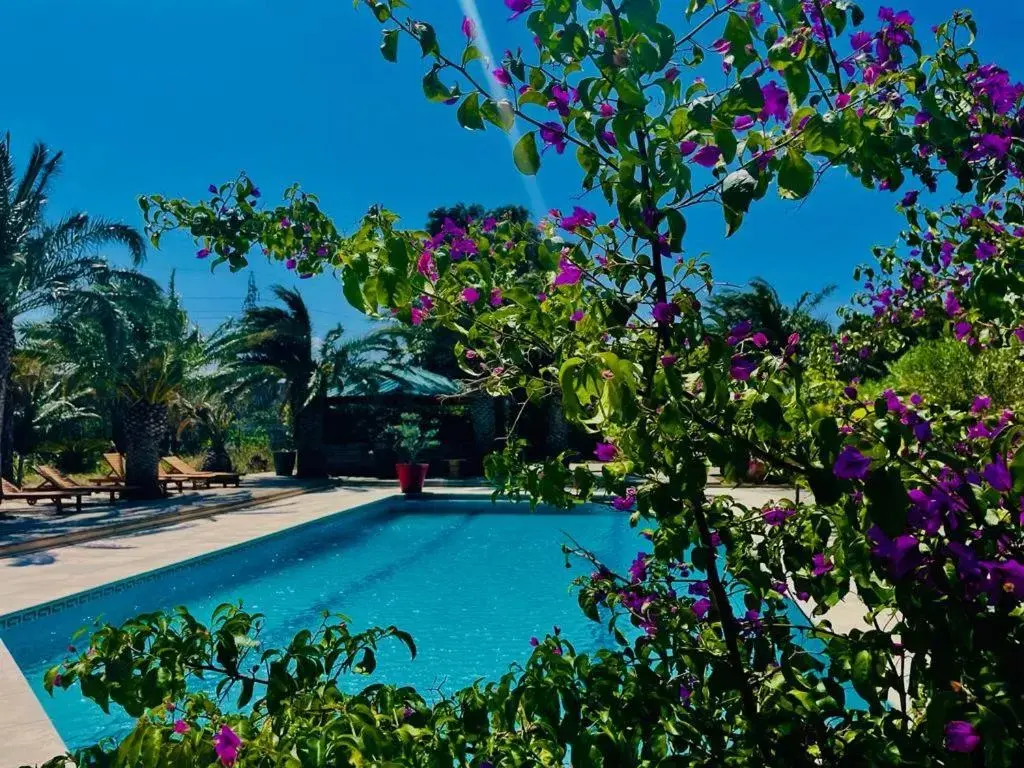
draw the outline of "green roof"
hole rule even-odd
[[[370,397],[382,395],[403,395],[421,397],[433,397],[459,394],[461,389],[458,383],[446,377],[415,366],[407,366],[400,369],[383,368],[380,376],[372,378],[346,382],[344,386],[331,392],[331,396],[352,398],[357,397]]]

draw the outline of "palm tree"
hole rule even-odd
[[[88,408],[88,401],[93,392],[78,381],[76,364],[68,362],[51,363],[43,351],[36,349],[18,352],[14,357],[7,406],[11,411],[12,433],[12,446],[18,458],[15,480],[20,486],[24,476],[24,463],[26,458],[57,443],[72,428],[82,422],[94,420],[99,417]]]
[[[61,168],[62,152],[53,153],[42,143],[35,145],[20,180],[16,176],[9,133],[0,142],[0,423],[4,418],[6,391],[11,368],[11,359],[16,347],[15,322],[20,315],[51,306],[69,292],[89,282],[97,271],[106,267],[95,256],[98,249],[111,243],[124,246],[135,264],[142,263],[145,253],[145,240],[135,229],[126,225],[92,218],[83,213],[70,214],[53,223],[47,221],[45,215],[51,184]],[[4,463],[0,440],[0,467]]]
[[[191,377],[202,367],[206,359],[201,336],[179,304],[176,295],[163,292],[153,280],[127,270],[109,270],[83,289],[68,294],[56,307],[53,319],[34,334],[46,334],[57,344],[64,359],[77,361],[80,370],[97,390],[97,411],[105,415],[115,444],[126,456],[126,481],[137,498],[154,498],[161,495],[158,479],[160,449],[168,430],[168,410],[178,402]]]
[[[324,444],[324,426],[328,391],[343,382],[357,379],[371,383],[389,375],[387,367],[375,363],[366,355],[390,350],[390,342],[384,333],[346,342],[341,325],[330,330],[319,345],[315,338],[309,310],[298,291],[275,285],[271,290],[283,306],[265,305],[246,308],[240,323],[225,330],[218,355],[226,364],[224,372],[225,391],[238,393],[275,390],[288,415],[290,431],[298,455],[296,473],[299,477],[323,477],[327,472]]]
[[[816,334],[827,333],[832,329],[827,321],[813,314],[836,289],[835,285],[829,285],[815,293],[805,292],[792,307],[786,307],[773,286],[762,278],[754,278],[746,290],[728,289],[712,296],[707,303],[707,320],[718,332],[724,335],[740,322],[749,321],[754,331],[760,331],[767,337],[770,349],[777,350],[785,346],[791,334],[798,333],[805,339]]]

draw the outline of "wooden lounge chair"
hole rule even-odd
[[[31,490],[57,490],[90,493],[104,493],[109,494],[110,503],[114,503],[117,495],[132,489],[127,486],[107,483],[101,484],[84,485],[80,484],[50,465],[36,465],[35,469],[43,479],[43,484]]]
[[[197,470],[182,459],[174,455],[170,455],[161,459],[170,466],[174,473],[191,478],[205,479],[211,483],[222,483],[224,488],[231,484],[238,488],[240,484],[240,474],[233,472],[216,472]]]
[[[3,492],[3,500],[20,500],[27,501],[29,505],[34,505],[40,501],[51,501],[56,505],[58,514],[65,510],[63,506],[65,500],[75,498],[75,508],[77,512],[82,512],[82,496],[87,494],[79,491],[49,490],[22,490],[4,478],[2,482]]]
[[[100,485],[107,484],[124,486],[125,476],[124,457],[118,453],[104,453],[103,457],[110,469],[107,475],[90,478],[90,482]],[[183,483],[191,479],[185,477],[170,475],[160,470],[158,481],[165,493],[170,485],[175,485],[179,492],[183,492]],[[198,487],[194,481],[194,487]]]

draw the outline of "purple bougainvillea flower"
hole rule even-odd
[[[499,308],[503,303],[503,298],[501,288],[493,288],[490,294],[489,302],[492,307]]]
[[[812,574],[816,577],[820,577],[828,573],[834,569],[834,564],[822,553],[816,553],[812,555]]]
[[[618,448],[614,444],[607,442],[601,442],[596,445],[594,452],[595,457],[600,461],[605,462],[613,461],[618,456]]]
[[[878,526],[872,526],[868,533],[868,537],[873,542],[872,553],[884,561],[892,577],[896,579],[903,579],[915,570],[922,563],[923,558],[920,552],[918,540],[910,535],[901,535],[891,540]]]
[[[727,342],[730,346],[734,346],[746,338],[750,333],[752,329],[752,323],[748,320],[744,320],[732,327],[729,332]]]
[[[982,241],[977,246],[975,250],[975,256],[980,261],[984,261],[990,259],[998,253],[998,250],[996,246],[987,242]]]
[[[949,317],[954,317],[961,312],[962,308],[956,296],[951,292],[947,292],[944,299],[944,307],[946,312]]]
[[[292,223],[288,217],[283,217],[280,222],[280,229],[287,229],[291,227]]]
[[[450,253],[453,261],[457,261],[466,258],[470,258],[478,252],[478,248],[476,242],[471,238],[458,236],[452,241]]]
[[[614,107],[607,103],[603,103],[600,107],[600,112],[601,116],[605,118],[609,118],[613,117],[616,113]]]
[[[613,498],[612,503],[613,508],[619,511],[629,511],[635,505],[635,491],[632,495],[628,493],[624,496],[617,496]]]
[[[840,452],[834,464],[833,470],[835,475],[842,479],[864,479],[870,472],[871,460],[855,447],[847,445]]]
[[[711,605],[710,599],[705,597],[694,602],[692,608],[698,619],[703,619],[709,612]]]
[[[490,232],[494,231],[497,225],[497,220],[493,217],[486,217],[482,224],[482,230],[485,232]]]
[[[971,411],[977,414],[979,414],[985,411],[991,407],[991,399],[989,396],[979,395],[974,398],[971,407]]]
[[[730,368],[730,377],[738,381],[747,381],[757,367],[758,363],[754,358],[742,355],[734,355],[731,361]]]
[[[837,109],[844,109],[851,103],[852,99],[851,95],[847,93],[840,93],[836,98],[835,103]]]
[[[547,301],[548,297],[546,293],[540,291],[535,297],[538,302],[542,304]]]
[[[197,258],[201,259],[205,259],[209,256],[211,252],[208,248],[203,248],[198,250],[196,254]]]
[[[470,286],[463,289],[461,293],[461,298],[463,302],[470,304],[474,304],[480,299],[480,292],[475,288]]]
[[[979,746],[981,738],[974,726],[969,722],[957,720],[947,723],[944,728],[945,742],[947,751],[962,753],[971,753]]]
[[[721,55],[726,55],[730,52],[731,42],[723,38],[720,38],[713,42],[711,46],[712,50],[713,50]]]
[[[601,131],[599,135],[603,142],[610,147],[615,148],[617,147],[617,139],[614,133],[606,130],[607,131]]]
[[[927,124],[932,121],[932,115],[928,112],[923,110],[918,112],[915,116],[914,121],[914,126],[923,126]]]
[[[425,310],[417,307],[413,307],[410,312],[411,314],[411,322],[413,326],[420,326],[428,314]]]
[[[763,518],[766,524],[773,527],[779,526],[796,513],[794,509],[781,507],[772,507],[762,511]]]
[[[679,150],[682,156],[686,157],[693,153],[697,149],[698,145],[695,141],[685,140],[679,144]]]
[[[674,82],[678,77],[679,73],[679,69],[673,66],[667,69],[664,74],[665,79],[670,82]]]
[[[254,186],[251,191],[250,194],[253,198],[259,198],[261,197],[261,193],[259,189],[259,188]]]
[[[653,317],[656,322],[661,325],[667,325],[672,323],[674,319],[680,312],[679,308],[675,303],[669,302],[657,302],[653,309]]]
[[[505,0],[505,5],[512,13],[508,20],[513,20],[524,13],[531,8],[533,4],[533,0]]]
[[[218,193],[218,189],[216,185],[212,184],[208,185],[208,190],[210,194],[216,194]]]
[[[567,141],[565,132],[562,126],[557,123],[548,121],[542,125],[539,132],[545,148],[554,147],[557,154],[563,154],[565,150]]]
[[[755,347],[759,349],[762,349],[767,346],[768,342],[768,338],[765,334],[761,332],[757,332],[750,338]]]
[[[973,329],[973,327],[971,323],[964,321],[960,321],[954,325],[954,335],[957,341],[962,341],[969,337]]]
[[[679,689],[679,697],[680,701],[687,705],[688,705],[692,695],[692,691],[684,684],[680,684]]]
[[[290,270],[294,270],[297,265],[297,260],[294,258],[288,258],[285,263],[286,269]]]
[[[473,20],[467,16],[464,16],[461,27],[462,32],[468,40],[472,40],[476,34],[476,26]]]
[[[232,766],[237,759],[238,751],[242,745],[242,741],[232,729],[226,725],[222,725],[220,729],[214,736],[214,745],[215,751],[222,764],[226,766]]]
[[[863,31],[858,31],[850,36],[850,40],[851,46],[855,52],[863,50],[871,46],[873,39],[870,33]]]
[[[539,641],[537,637],[534,636],[530,638],[529,643],[532,647],[536,647],[539,645]]]
[[[720,149],[716,146],[712,145],[706,145],[697,151],[693,156],[693,161],[703,167],[710,168],[715,166],[722,154]]]
[[[600,41],[606,41],[607,33],[604,27],[599,26],[594,29],[593,33],[595,38]]]
[[[510,74],[503,67],[499,67],[492,70],[492,74],[495,80],[500,84],[504,86],[511,86],[512,82]]]
[[[575,88],[566,88],[556,83],[551,88],[551,98],[547,104],[547,108],[558,112],[561,116],[566,117],[570,114],[571,104],[578,99],[578,94]]]
[[[439,273],[433,255],[430,251],[423,251],[418,260],[417,267],[418,272],[431,282],[439,280]]]
[[[663,367],[668,368],[674,366],[678,359],[677,355],[666,354],[661,357],[660,362]]]
[[[901,201],[901,205],[906,208],[916,205],[919,197],[919,191],[915,190],[911,190],[905,194]]]
[[[559,286],[573,286],[578,284],[583,278],[583,269],[582,269],[567,259],[562,259],[558,264],[558,274],[555,275],[555,280],[554,285]]]
[[[571,215],[562,217],[559,222],[559,226],[566,231],[573,231],[580,227],[593,227],[596,223],[596,214],[579,206],[574,206],[573,211]]]
[[[747,115],[740,115],[735,118],[733,124],[733,130],[739,132],[749,130],[754,124],[754,118]]]
[[[183,734],[187,733],[191,729],[188,723],[181,719],[179,719],[174,722],[173,728],[173,732],[177,734]]]
[[[628,571],[632,581],[634,584],[639,583],[645,580],[647,576],[647,555],[641,551],[636,557],[629,567]]]
[[[782,123],[788,118],[789,106],[789,93],[772,81],[762,87],[764,106],[757,117],[763,122],[773,117]]]
[[[985,466],[983,470],[983,477],[994,490],[1001,492],[1007,492],[1012,488],[1013,484],[1011,475],[1005,463],[1002,458],[997,456],[996,461]]]

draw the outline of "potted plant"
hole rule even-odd
[[[275,474],[279,476],[292,476],[296,461],[296,453],[288,436],[288,431],[283,425],[277,424],[270,428],[269,433],[270,446],[273,456]]]
[[[424,425],[419,415],[412,413],[402,413],[398,424],[387,429],[387,433],[392,437],[395,450],[402,461],[396,464],[396,471],[402,492],[408,494],[421,492],[430,464],[418,463],[417,458],[425,451],[438,446],[437,429]]]

